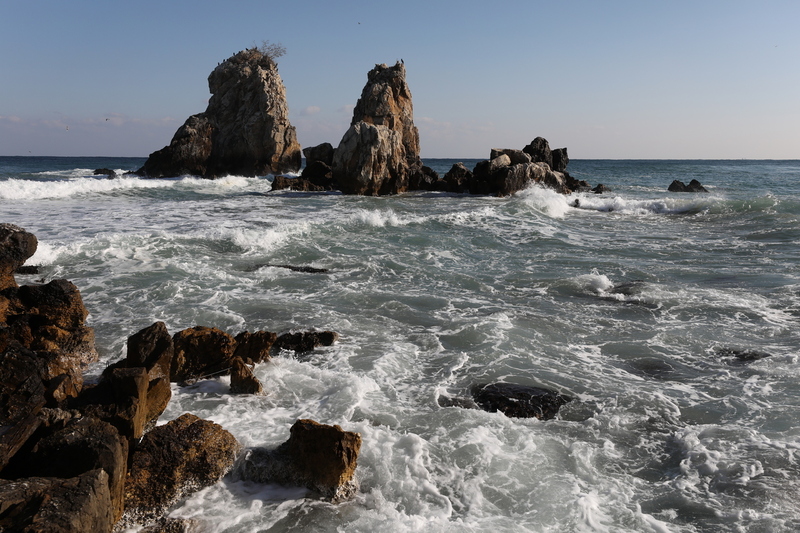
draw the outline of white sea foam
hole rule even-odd
[[[537,185],[533,185],[518,193],[514,196],[520,199],[527,205],[551,217],[561,219],[570,211],[570,205],[567,197],[551,189]]]

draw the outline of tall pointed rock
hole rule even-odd
[[[407,84],[404,64],[400,62],[389,68],[386,64],[376,65],[368,74],[368,80],[354,109],[351,126],[343,137],[335,153],[332,168],[333,176],[342,191],[347,194],[374,195],[393,194],[403,192],[408,189],[410,176],[421,167],[418,129],[414,125],[411,93]]]
[[[190,117],[176,132],[169,146],[151,154],[145,164],[137,173],[148,177],[172,177],[188,174],[211,178],[229,175],[255,176],[295,171],[300,168],[301,154],[294,127],[289,123],[285,89],[274,60],[254,48],[239,52],[217,66],[208,77],[209,88],[212,95],[206,111]]]

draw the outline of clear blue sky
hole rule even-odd
[[[0,155],[95,155],[144,156],[166,145],[186,117],[205,110],[209,96],[207,76],[219,61],[266,38],[288,49],[278,66],[286,87],[291,119],[303,147],[327,141],[337,145],[346,129],[369,70],[377,63],[405,62],[424,157],[488,157],[490,147],[521,148],[538,135],[548,139],[552,147],[568,147],[571,158],[800,158],[800,2],[792,1],[499,1],[309,1],[169,1],[0,0]]]

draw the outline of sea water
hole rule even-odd
[[[170,516],[200,518],[212,532],[314,531],[767,532],[800,530],[800,414],[800,335],[800,161],[571,161],[572,176],[611,188],[611,193],[563,195],[535,186],[506,198],[419,192],[380,198],[270,191],[271,177],[145,179],[93,177],[94,167],[135,170],[144,159],[0,157],[0,221],[18,224],[39,237],[39,250],[27,263],[41,266],[39,274],[17,277],[21,284],[68,278],[80,288],[102,357],[90,374],[125,356],[126,337],[160,319],[172,333],[195,325],[214,326],[229,332],[335,330],[340,342],[298,358],[283,353],[255,368],[266,396],[230,395],[225,376],[174,389],[162,423],[189,411],[223,425],[245,446],[273,447],[287,440],[292,423],[303,417],[361,433],[363,441],[357,472],[360,489],[354,500],[333,506],[298,488],[224,480],[179,502]],[[499,381],[547,387],[574,398],[554,420],[516,419],[497,413],[439,405],[439,397],[467,398],[472,385]],[[671,180],[700,180],[709,194],[667,193]],[[296,265],[328,269],[326,273],[299,272],[265,265]],[[425,161],[442,175],[456,160]],[[755,352],[769,357],[743,362],[734,355]]]

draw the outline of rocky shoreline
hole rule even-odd
[[[340,335],[331,331],[306,331],[277,334],[269,331],[243,332],[234,337],[214,327],[196,326],[171,335],[163,322],[158,322],[128,337],[126,358],[107,366],[97,382],[84,382],[83,371],[98,358],[92,329],[84,324],[88,314],[77,287],[65,279],[37,285],[18,286],[13,275],[37,249],[37,238],[18,226],[0,223],[0,531],[107,532],[143,526],[145,532],[190,531],[198,525],[195,520],[175,520],[165,517],[171,507],[190,494],[218,482],[227,474],[234,479],[305,487],[318,497],[336,503],[352,498],[359,491],[355,468],[362,443],[360,434],[310,420],[298,420],[291,426],[289,439],[277,448],[243,448],[227,430],[188,412],[162,425],[157,422],[171,399],[171,383],[188,383],[230,374],[230,394],[264,394],[263,388],[251,369],[280,353],[298,356],[337,342]],[[477,408],[514,417],[552,418],[570,398],[550,390],[504,383],[475,385],[471,399],[438,398],[442,407]]]

